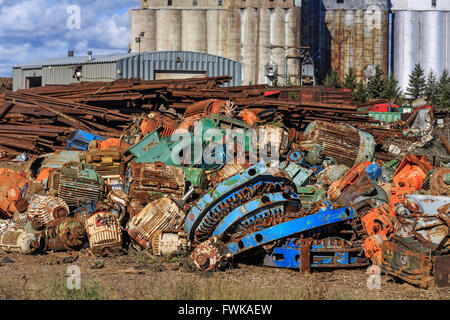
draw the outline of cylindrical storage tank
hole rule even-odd
[[[230,8],[228,11],[228,51],[226,56],[231,59],[238,60],[236,61],[241,61],[241,16],[240,9],[236,8]]]
[[[270,61],[271,55],[270,44],[271,46],[270,35],[270,9],[266,8],[261,8],[260,11],[259,39],[259,66],[258,75],[259,73],[258,83],[261,84],[267,83],[267,79],[265,76],[265,65]]]
[[[446,55],[446,46],[447,42],[445,37],[446,35],[446,13],[443,11],[425,11],[422,12],[421,44],[421,63],[426,76],[429,74],[430,70],[433,70],[434,74],[440,76],[445,67]]]
[[[389,19],[387,11],[376,11],[376,19],[378,25],[374,30],[374,46],[375,58],[374,56],[375,65],[379,65],[382,69],[385,75],[389,74],[388,73],[388,69],[389,47]]]
[[[364,51],[364,11],[360,10],[356,10],[354,17],[354,37],[353,58],[353,67],[356,75],[360,80],[364,79],[364,61],[363,57]]]
[[[228,37],[228,33],[224,31],[226,31],[228,27],[227,24],[227,16],[225,10],[215,10],[211,9],[206,11],[206,17],[207,21],[206,32],[207,42],[206,44],[208,53],[221,56],[225,56],[225,50],[226,44]]]
[[[284,49],[286,36],[285,33],[285,10],[278,7],[271,11],[271,46],[279,46],[272,49],[272,56],[273,60],[278,66],[278,84],[284,84],[285,68],[284,66],[285,62],[285,57],[286,53]]]
[[[300,46],[300,8],[295,6],[288,9],[286,15],[286,46],[291,47]],[[287,67],[288,79],[290,76],[291,83],[298,84],[300,83],[300,59],[295,58],[295,59],[287,59]],[[287,49],[287,54],[291,56],[300,54],[300,50],[293,48]]]
[[[344,53],[343,54],[344,31],[344,10],[328,10],[326,13],[326,22],[331,39],[331,69],[337,72],[341,79],[344,75],[343,64],[342,64]],[[328,69],[327,73],[331,72]]]
[[[165,9],[157,9],[156,12],[156,51],[181,51],[182,22],[181,15],[181,10]]]
[[[395,78],[399,81],[399,87],[404,91],[408,86],[410,72],[412,71],[414,67],[420,60],[420,34],[419,29],[420,13],[416,11],[396,11],[394,18],[394,38],[393,42],[394,48],[394,66],[393,64]]]
[[[182,28],[181,49],[183,51],[206,52],[206,39],[207,35],[206,28],[207,25],[206,10],[197,10],[183,9],[181,15],[182,15],[181,24]],[[177,22],[180,24],[180,21]]]
[[[355,11],[351,10],[345,10],[344,15],[344,24],[343,22],[344,27],[343,50],[343,59],[341,63],[343,70],[343,74],[342,79],[352,66],[353,68],[354,62],[353,56],[354,54],[354,45],[355,27],[354,29],[355,24],[354,19],[355,21]]]
[[[140,48],[141,52],[148,51],[156,51],[156,10],[130,10],[130,22],[131,44],[131,52],[139,52],[139,44],[135,40],[136,37],[139,37],[141,32],[145,32],[143,37],[141,39]]]
[[[446,66],[447,70],[450,70],[450,40],[449,41],[445,41],[446,45],[447,53],[446,62]],[[446,39],[450,39],[450,12],[449,10],[447,13],[446,11],[446,27],[447,25],[446,34]]]
[[[363,54],[364,68],[368,65],[375,65],[374,39],[374,22],[376,22],[374,19],[374,15],[372,11],[368,11],[366,10],[364,14],[364,39]]]
[[[243,48],[242,52],[243,72],[243,84],[256,84],[255,73],[256,52],[257,48],[256,46],[257,30],[257,22],[256,9],[249,7],[243,10],[243,14],[241,19],[243,26],[243,35],[242,42]]]
[[[217,25],[217,42],[218,40],[217,49],[217,55],[224,57],[226,56],[226,48],[228,40],[228,32],[227,34],[228,27],[227,12],[224,10],[217,10],[217,20],[214,25]]]

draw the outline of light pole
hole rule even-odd
[[[139,36],[135,38],[136,43],[138,43],[138,76],[139,80],[141,76],[140,73],[140,69],[141,51],[140,47],[141,45],[141,38],[143,38],[145,34],[145,32],[141,32]]]

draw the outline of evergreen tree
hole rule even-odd
[[[426,99],[427,103],[432,105],[433,106],[437,105],[438,91],[438,83],[435,75],[433,71],[431,70],[427,78],[426,84],[424,92]]]
[[[410,76],[409,83],[406,93],[413,100],[415,100],[423,96],[425,85],[426,79],[425,81],[424,71],[421,67],[420,64],[416,64],[415,67]]]
[[[353,90],[355,90],[358,84],[357,77],[355,73],[353,68],[350,68],[346,75],[345,74],[344,80],[342,84],[343,87],[346,88]]]
[[[450,78],[449,73],[447,69],[446,68],[440,78],[439,83],[437,87],[437,107],[440,108],[449,108],[450,106]]]
[[[352,100],[353,104],[359,104],[364,103],[368,101],[368,98],[367,89],[363,81],[358,81],[355,89],[352,93]]]
[[[387,86],[387,82],[383,72],[379,65],[377,65],[376,68],[376,73],[374,77],[370,78],[367,84],[367,89],[368,99],[376,99],[383,98],[383,95],[384,97]]]
[[[398,81],[391,75],[385,79],[386,84],[386,88],[382,95],[381,94],[381,98],[388,99],[394,102],[397,102],[402,94],[402,93],[398,85]]]
[[[330,87],[334,87],[338,88],[341,87],[339,77],[336,71],[332,70],[326,77],[323,83],[325,86]]]

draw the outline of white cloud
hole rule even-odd
[[[12,66],[28,62],[54,57],[61,57],[66,55],[68,50],[75,50],[75,55],[86,55],[86,51],[91,50],[98,54],[126,52],[130,42],[128,8],[139,8],[139,0],[113,0],[109,1],[99,0],[63,0],[59,1],[53,0],[0,0],[0,76],[12,76]],[[69,15],[66,11],[69,5],[78,5],[81,10],[81,28],[77,30],[70,30],[66,23]]]

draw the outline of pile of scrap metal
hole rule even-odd
[[[359,110],[357,106],[351,105],[351,90],[321,87],[294,87],[270,88],[266,85],[234,87],[220,87],[230,81],[231,77],[223,76],[219,77],[173,80],[144,81],[136,79],[123,79],[112,82],[83,82],[70,85],[45,86],[11,92],[0,95],[0,152],[4,155],[16,156],[24,152],[39,155],[63,149],[72,136],[77,134],[74,129],[86,131],[91,134],[108,138],[119,138],[126,126],[145,112],[156,111],[162,105],[185,116],[204,113],[208,114],[221,112],[233,118],[240,111],[251,107],[254,118],[260,110],[266,111],[259,117],[272,117],[274,113],[267,113],[267,109],[272,109],[283,115],[289,115],[285,120],[289,126],[303,129],[309,123],[316,119],[352,122],[359,125],[378,122],[367,117],[368,112]],[[148,130],[152,129],[148,125],[142,124]],[[172,128],[169,120],[167,128]],[[295,101],[289,98],[296,96]]]
[[[148,250],[157,257],[188,253],[199,270],[209,271],[225,269],[243,261],[269,267],[290,268],[306,272],[318,269],[355,268],[377,264],[385,273],[422,287],[448,285],[450,189],[450,161],[431,161],[425,156],[383,151],[383,138],[390,127],[370,127],[368,120],[360,129],[364,116],[353,107],[340,105],[343,116],[335,117],[336,111],[324,102],[309,102],[309,108],[302,102],[286,104],[279,100],[276,108],[265,108],[273,103],[262,95],[254,108],[243,108],[229,100],[203,99],[190,104],[181,115],[173,103],[133,117],[116,138],[83,128],[73,131],[62,150],[18,159],[13,165],[0,169],[0,246],[1,250],[32,254],[48,251],[87,250],[94,255],[111,255],[129,250]],[[416,111],[412,114],[406,127],[396,122],[392,136],[413,143],[432,135],[433,139],[446,133],[434,131],[432,113]],[[105,101],[116,98],[132,84],[124,83],[119,88],[117,83],[100,89],[97,84],[75,87],[86,102],[94,90],[106,91]],[[185,81],[168,84],[154,82],[159,94],[181,92]],[[58,87],[45,89],[49,97],[58,93],[61,100],[68,104],[70,92]],[[301,125],[290,127],[296,111],[308,119]],[[190,94],[207,94],[194,81]],[[228,88],[228,93],[250,92],[248,88]],[[211,92],[224,92],[210,83]],[[318,120],[308,112],[315,108]],[[230,143],[227,138],[230,133],[234,135]]]

